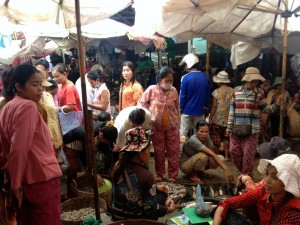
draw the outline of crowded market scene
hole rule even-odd
[[[161,225],[165,224],[182,225],[300,225],[300,0],[84,0],[0,0],[0,225]]]

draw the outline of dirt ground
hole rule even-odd
[[[205,171],[210,175],[210,178],[201,178],[205,185],[209,185],[219,183],[228,183],[221,168],[218,168],[214,170],[209,170]],[[186,185],[189,196],[192,194],[192,187],[197,185],[188,180],[190,179],[180,171],[178,176],[176,179],[176,183],[182,184]],[[158,222],[162,222],[166,224],[174,224],[170,219],[176,216],[183,214],[182,209],[179,209],[164,217],[159,218]],[[260,181],[264,176],[257,171],[257,167],[260,159],[257,155],[254,160],[254,169],[253,174],[255,182]],[[300,139],[291,139],[289,140],[292,145],[292,151],[300,153]],[[231,169],[236,181],[237,177],[240,173],[232,162],[230,161],[224,163]],[[109,215],[105,214],[101,214],[102,224],[109,224],[111,223]],[[149,164],[149,168],[152,172],[155,177],[154,158],[150,156]],[[65,182],[66,180],[64,175],[62,178],[62,183],[61,187],[62,193],[66,193],[66,187]],[[165,180],[168,178],[166,174],[164,178]],[[166,169],[167,167],[167,161],[166,163]]]

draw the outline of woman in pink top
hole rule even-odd
[[[15,90],[16,97],[4,106],[0,113],[0,170],[4,171],[6,179],[10,184],[11,192],[16,201],[17,220],[18,224],[45,225],[60,225],[60,177],[62,174],[56,159],[55,153],[51,141],[51,136],[46,124],[40,115],[37,108],[37,104],[40,100],[43,92],[42,83],[42,76],[33,66],[27,65],[20,65],[15,68],[13,72],[13,86]]]
[[[178,94],[176,89],[172,86],[173,82],[173,72],[170,68],[165,66],[160,69],[157,75],[157,80],[158,84],[149,86],[139,101],[139,105],[150,110],[151,116],[151,126],[153,146],[155,150],[155,167],[157,175],[156,180],[158,181],[162,181],[165,171],[165,153],[167,153],[169,182],[174,182],[179,170],[180,146],[180,138],[179,134],[180,122],[180,114]]]
[[[68,81],[68,73],[69,71],[66,65],[62,63],[58,63],[53,69],[52,74],[54,80],[59,84],[61,84],[61,86],[57,94],[58,98],[58,103],[59,109],[66,113],[73,111],[82,111],[81,105],[80,102],[80,98],[75,86],[69,79]]]
[[[136,70],[135,66],[132,62],[128,61],[125,61],[122,65],[122,71],[120,91],[119,94],[120,94],[119,99],[119,111],[130,106],[136,106],[138,101],[142,95],[143,93],[143,88],[140,84],[140,83],[136,81],[135,70]]]

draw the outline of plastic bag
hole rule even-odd
[[[205,202],[204,201],[203,197],[201,193],[201,187],[198,183],[198,185],[196,189],[196,208],[195,208],[199,216],[204,217],[209,217],[212,211],[212,208],[210,204]]]
[[[57,159],[59,163],[61,169],[64,174],[68,169],[70,166],[69,162],[63,149],[61,148],[60,148],[57,153]]]
[[[81,125],[82,123],[83,116],[83,112],[81,111],[73,111],[68,113],[60,112],[58,113],[60,125],[62,133],[62,135],[66,134],[69,131]]]

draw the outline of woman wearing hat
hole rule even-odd
[[[266,100],[268,104],[272,104],[276,102],[277,98],[281,95],[281,91],[282,77],[276,77],[274,82],[269,92]],[[277,136],[279,135],[280,119],[280,107],[278,107],[276,111],[273,113],[269,115],[269,119],[271,126],[272,133],[272,137]],[[284,133],[283,135],[285,138],[286,134],[286,129],[288,122],[287,114],[286,113],[286,109],[284,112]],[[289,102],[290,98],[288,91],[285,91],[286,101],[287,102]]]
[[[226,130],[228,119],[229,112],[230,102],[232,95],[233,89],[227,85],[231,82],[228,78],[228,73],[224,71],[220,71],[217,75],[213,77],[213,81],[218,84],[219,88],[215,89],[212,94],[213,98],[212,99],[212,103],[209,121],[211,130],[211,138],[213,142],[214,146],[221,150],[225,152],[225,160],[230,160],[229,151],[229,139],[226,135]]]
[[[230,218],[234,220],[233,215],[231,210],[252,206],[256,206],[258,210],[261,225],[268,225],[272,224],[283,225],[289,225],[300,224],[300,160],[297,155],[285,154],[278,157],[273,160],[261,159],[258,168],[259,172],[265,174],[264,182],[264,186],[248,192],[242,195],[230,198],[220,202],[214,216],[213,225],[217,225],[221,224],[223,220],[229,222]]]
[[[93,102],[88,102],[87,105],[93,109],[93,117],[96,119],[98,115],[101,111],[104,111],[110,114],[111,113],[110,102],[110,93],[105,83],[105,77],[97,71],[91,71],[87,74],[87,78],[89,82],[94,90]]]
[[[116,164],[112,175],[113,189],[113,198],[112,217],[114,221],[128,219],[147,219],[156,220],[160,217],[172,212],[177,208],[177,207],[172,199],[165,201],[166,197],[160,204],[158,198],[158,191],[167,193],[166,186],[162,185],[156,185],[154,177],[147,167],[147,163],[150,156],[150,150],[152,146],[145,134],[144,130],[140,127],[130,129],[126,133],[126,145],[121,149],[120,160]]]
[[[227,133],[230,137],[230,151],[232,160],[240,172],[252,176],[253,166],[253,161],[256,151],[260,130],[260,120],[259,118],[260,110],[265,113],[274,112],[279,107],[281,100],[280,96],[275,103],[268,106],[265,101],[264,98],[263,90],[257,87],[260,81],[264,81],[265,80],[260,74],[259,70],[254,67],[248,67],[242,80],[245,84],[234,88],[230,105],[229,117],[227,127]]]

